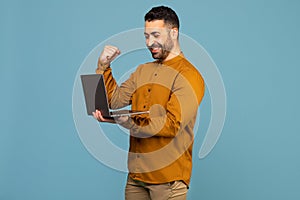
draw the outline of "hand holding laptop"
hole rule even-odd
[[[149,110],[118,110],[110,111],[109,105],[108,103],[108,99],[105,86],[104,79],[102,74],[90,74],[86,75],[81,75],[82,84],[83,88],[86,105],[88,115],[95,115],[92,113],[96,113],[95,117],[100,121],[106,121],[105,119],[115,120],[116,119],[123,116],[128,116],[143,114],[149,114]],[[101,113],[101,117],[104,119],[99,118]],[[95,112],[95,110],[98,110],[99,112]],[[127,119],[119,118],[123,120]]]
[[[127,121],[129,117],[127,116],[123,116],[115,117],[114,119],[108,118],[104,118],[99,110],[97,110],[94,112],[93,113],[94,118],[100,122],[118,123],[122,123]]]

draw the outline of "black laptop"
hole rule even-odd
[[[149,113],[149,111],[144,111],[122,110],[118,110],[110,111],[108,103],[108,100],[105,86],[104,79],[102,74],[89,74],[85,75],[81,75],[81,80],[83,88],[84,93],[87,112],[88,115],[93,115],[93,113],[97,110],[95,109],[99,110],[104,118],[112,118],[116,117],[125,116],[135,115]]]

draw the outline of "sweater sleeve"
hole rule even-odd
[[[112,71],[110,67],[109,67],[104,71],[102,71],[97,69],[95,73],[99,73],[103,74],[107,94],[108,98],[109,107],[112,109],[116,109],[121,108],[127,106],[131,104],[131,99],[132,95],[135,90],[135,83],[134,81],[135,77],[135,73],[131,74],[130,78],[128,79],[119,86],[113,76]]]

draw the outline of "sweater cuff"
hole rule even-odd
[[[102,65],[98,66],[98,68],[96,70],[96,74],[103,74],[110,66],[110,64],[104,64],[106,65]]]
[[[133,120],[129,117],[127,121],[121,123],[117,123],[119,124],[124,127],[124,128],[129,129],[133,128],[135,124]]]

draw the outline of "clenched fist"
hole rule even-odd
[[[117,47],[113,46],[106,45],[108,46],[105,46],[98,60],[98,69],[104,71],[117,56],[121,53],[119,49]]]

